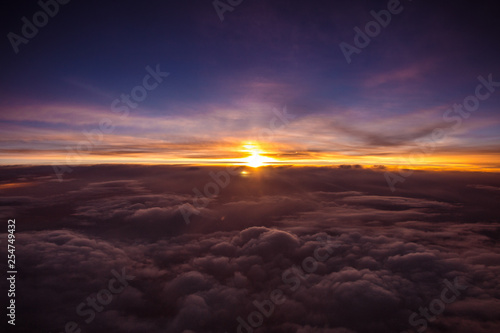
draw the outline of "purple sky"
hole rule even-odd
[[[246,333],[500,333],[500,225],[498,203],[500,199],[500,58],[498,12],[495,1],[352,0],[326,1],[258,0],[126,1],[8,0],[1,4],[3,41],[0,51],[0,218],[6,222],[0,232],[3,259],[0,270],[6,272],[8,236],[15,233],[16,277],[16,327],[9,325],[9,332]],[[3,293],[12,286],[2,274],[0,288]],[[16,220],[14,232],[7,221]]]
[[[318,164],[352,163],[398,165],[422,141],[428,141],[436,128],[446,129],[446,136],[436,141],[436,150],[418,165],[468,169],[498,169],[499,131],[500,127],[498,87],[490,94],[484,87],[480,92],[488,95],[475,112],[445,112],[476,92],[479,75],[500,82],[497,16],[493,1],[466,3],[447,1],[432,4],[419,1],[394,2],[390,23],[358,53],[352,53],[350,65],[338,45],[343,42],[355,46],[355,26],[365,30],[365,25],[374,19],[370,13],[388,9],[388,1],[263,1],[244,1],[232,11],[226,11],[222,22],[210,1],[137,3],[126,1],[106,3],[96,1],[72,2],[60,6],[59,11],[27,44],[17,44],[18,54],[7,37],[3,43],[0,121],[3,164],[35,164],[66,163],[68,150],[77,150],[82,162],[199,163],[239,159],[243,142],[259,141],[269,156],[284,162]],[[29,6],[13,5],[4,10],[6,18],[2,24],[5,33],[22,34],[22,16],[30,18],[41,8],[34,2]],[[130,95],[148,74],[147,65],[154,69],[158,66],[160,72],[170,73],[157,84],[153,78],[146,83],[154,87],[141,101],[121,101],[122,94]],[[285,107],[294,118],[287,124],[278,123],[271,139],[258,136],[269,128],[274,112]],[[98,130],[103,119],[111,123],[114,128],[88,147],[78,145],[90,139],[82,133]]]

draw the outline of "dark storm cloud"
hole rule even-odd
[[[317,332],[340,333],[365,332],[399,332],[412,328],[408,318],[421,307],[428,307],[433,299],[439,298],[448,281],[461,277],[470,286],[429,325],[428,332],[495,332],[500,328],[498,282],[500,271],[500,252],[498,246],[498,210],[491,191],[480,191],[468,184],[498,187],[500,180],[497,174],[416,173],[397,197],[392,194],[385,183],[382,170],[353,168],[265,168],[253,171],[251,176],[232,176],[230,182],[187,226],[177,210],[183,205],[191,204],[195,196],[192,190],[210,181],[209,172],[220,169],[153,166],[101,166],[76,168],[71,180],[60,183],[41,177],[35,186],[2,190],[2,201],[9,204],[9,218],[15,217],[19,228],[16,251],[20,262],[19,300],[20,325],[27,330],[61,332],[68,321],[77,322],[84,332],[237,332],[240,317],[249,324],[248,316],[257,310],[255,302],[263,304],[275,289],[281,290],[285,298],[254,332]],[[136,278],[89,322],[75,312],[78,306],[107,286],[115,271],[123,270]],[[332,241],[331,254],[310,273],[299,273],[305,259],[312,256],[327,236]],[[10,174],[14,178],[21,174],[49,175],[52,169],[19,168]],[[483,210],[482,220],[468,219],[476,210]],[[43,189],[53,194],[44,197],[36,194]]]

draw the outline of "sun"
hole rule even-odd
[[[251,167],[256,168],[265,165],[266,159],[264,156],[259,155],[259,153],[255,152],[245,160],[247,160],[247,165]]]
[[[264,152],[260,150],[259,146],[254,144],[247,144],[243,146],[243,151],[250,153],[251,155],[243,159],[246,165],[253,168],[257,168],[265,165],[270,162],[274,162],[275,160],[266,156],[263,156]]]

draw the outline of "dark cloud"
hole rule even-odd
[[[213,181],[208,172],[222,169],[154,166],[102,166],[75,168],[73,179],[60,183],[49,180],[50,168],[18,168],[10,177],[29,174],[39,177],[33,186],[3,190],[1,200],[9,209],[1,211],[17,222],[16,254],[19,260],[18,291],[19,331],[62,332],[66,322],[75,321],[84,332],[237,332],[240,318],[248,323],[258,304],[268,304],[274,290],[280,290],[284,298],[283,304],[274,304],[271,313],[254,332],[316,332],[339,333],[366,332],[400,332],[413,329],[408,320],[413,313],[440,297],[446,283],[460,277],[469,287],[428,326],[427,332],[496,332],[500,329],[498,280],[500,275],[499,223],[494,191],[483,191],[469,184],[500,187],[500,177],[495,174],[415,172],[395,194],[388,189],[381,169],[353,168],[261,168],[248,175],[231,176],[229,185],[207,201],[206,207],[196,207],[194,189]],[[135,278],[102,309],[89,324],[75,309],[89,297],[96,297],[122,269]],[[328,255],[307,273],[304,263],[313,258],[318,248]],[[185,225],[179,207],[191,207],[193,213],[190,224]]]
[[[482,185],[476,184],[478,185],[469,185],[469,187],[481,190],[494,191],[500,191],[500,187],[490,186],[486,185]]]

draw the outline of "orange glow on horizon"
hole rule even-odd
[[[22,187],[31,186],[37,184],[34,182],[26,182],[22,183],[8,183],[0,184],[0,190],[4,190],[9,189]]]
[[[439,153],[417,156],[401,153],[395,153],[388,155],[351,155],[332,152],[326,152],[310,151],[306,149],[292,149],[298,147],[271,145],[266,143],[245,142],[237,146],[231,146],[226,143],[200,147],[194,145],[188,150],[175,150],[170,152],[161,149],[142,152],[95,151],[76,157],[70,156],[64,151],[39,151],[27,153],[0,153],[1,159],[0,165],[66,165],[70,167],[84,165],[104,164],[199,165],[237,165],[255,168],[280,165],[312,166],[360,165],[365,167],[382,166],[388,169],[443,170],[493,172],[500,172],[500,154],[489,153],[481,154]]]

